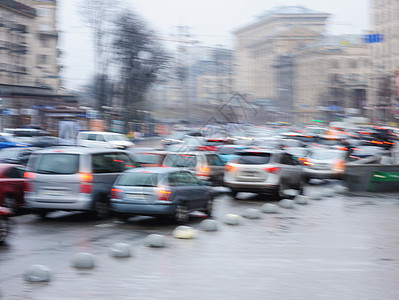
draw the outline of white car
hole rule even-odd
[[[238,153],[238,157],[227,163],[224,178],[224,184],[231,189],[234,198],[238,192],[245,192],[274,194],[280,198],[286,197],[286,190],[291,189],[295,189],[302,193],[303,189],[302,167],[289,153],[279,150],[272,150],[261,149],[257,150],[244,150],[240,153]]]
[[[130,148],[134,146],[134,145],[125,135],[117,133],[111,132],[89,131],[83,131],[78,133],[76,141],[78,146],[92,147],[107,148],[122,149],[122,150]]]

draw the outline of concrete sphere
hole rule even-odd
[[[278,213],[278,206],[274,204],[270,203],[267,203],[262,205],[261,210],[264,213]]]
[[[200,224],[200,228],[204,231],[217,231],[218,229],[218,225],[217,221],[210,219],[204,219]]]
[[[178,226],[173,230],[172,234],[175,238],[184,239],[192,239],[196,237],[196,233],[197,233],[195,229],[191,227],[187,226]]]
[[[339,186],[335,186],[334,189],[337,193],[342,194],[343,194],[347,193],[349,189],[345,186],[337,185]]]
[[[232,214],[228,214],[224,216],[224,223],[230,225],[237,225],[241,224],[242,217],[238,215]]]
[[[76,253],[72,258],[72,266],[78,268],[82,268],[89,269],[94,268],[95,264],[95,260],[93,255],[89,253],[81,252],[80,253]]]
[[[316,191],[312,193],[309,196],[310,199],[315,200],[321,200],[323,196],[322,195],[320,192]]]
[[[336,191],[330,188],[323,190],[322,193],[325,197],[331,197],[335,196],[336,192]]]
[[[130,257],[131,255],[131,248],[129,244],[123,243],[115,243],[111,246],[110,251],[110,255],[114,257]]]
[[[41,265],[33,265],[28,268],[24,274],[24,277],[26,281],[35,282],[46,282],[50,281],[51,275],[51,271],[47,266]]]
[[[166,246],[166,243],[165,236],[158,234],[151,234],[147,236],[145,240],[145,244],[149,247],[152,247],[161,248]]]
[[[261,213],[259,209],[251,208],[249,208],[245,210],[242,216],[249,219],[259,219],[261,217]]]
[[[294,198],[294,202],[297,204],[305,205],[308,204],[308,197],[303,195],[299,195]]]
[[[294,201],[289,199],[281,199],[283,200],[279,201],[279,205],[284,208],[291,209],[294,207]]]

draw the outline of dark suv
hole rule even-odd
[[[25,187],[25,200],[28,207],[38,214],[44,217],[47,212],[56,210],[79,211],[87,211],[97,218],[103,218],[108,216],[110,204],[109,200],[112,186],[117,177],[124,171],[130,168],[134,167],[134,163],[126,152],[122,150],[110,149],[100,149],[80,147],[62,147],[43,150],[39,150],[30,156],[25,176],[28,180]]]

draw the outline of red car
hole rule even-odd
[[[17,214],[21,207],[25,205],[24,198],[24,186],[27,179],[24,178],[25,168],[23,165],[14,164],[0,163],[0,206],[6,207],[10,209],[12,213]]]

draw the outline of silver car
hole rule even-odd
[[[301,193],[303,189],[302,167],[289,153],[279,150],[266,150],[259,149],[255,150],[245,150],[239,154],[237,158],[227,163],[224,178],[224,184],[231,189],[234,198],[238,192],[268,193],[274,194],[281,198],[290,196],[286,194],[286,189],[296,189]]]
[[[54,210],[81,211],[87,211],[97,218],[103,218],[108,216],[110,203],[109,201],[112,185],[120,174],[124,171],[135,166],[126,152],[122,150],[100,149],[80,147],[58,147],[37,151],[32,154],[29,160],[25,177],[29,179],[25,187],[25,200],[28,207],[35,213],[43,217],[49,212]]]
[[[111,207],[115,216],[120,219],[126,219],[131,216],[138,215],[161,216],[167,216],[172,217],[177,223],[184,223],[188,221],[190,211],[203,211],[210,216],[212,212],[213,200],[211,188],[201,181],[196,178],[190,171],[177,168],[149,167],[129,170],[121,174],[115,183],[112,189],[111,200]]]

